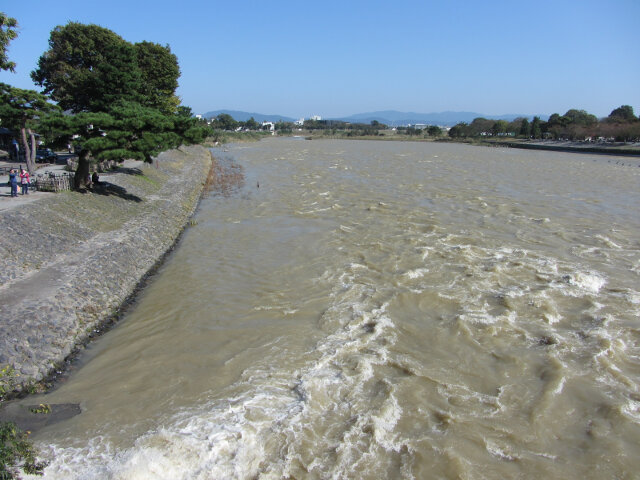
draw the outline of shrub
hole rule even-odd
[[[28,438],[28,433],[21,431],[13,422],[5,422],[0,425],[0,480],[20,479],[20,470],[27,474],[36,475],[41,475],[48,462],[38,462],[36,458],[36,453],[34,448]]]

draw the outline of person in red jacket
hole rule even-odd
[[[28,188],[30,184],[30,177],[28,172],[23,168],[21,171],[20,176],[20,180],[22,191],[21,190],[22,195],[27,194],[29,194],[28,189]]]

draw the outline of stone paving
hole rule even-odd
[[[16,199],[0,194],[0,368],[10,364],[18,374],[17,381],[21,385],[40,380],[55,371],[71,353],[102,327],[134,292],[139,283],[173,245],[197,206],[212,160],[210,151],[198,145],[162,153],[153,165],[127,162],[116,171],[100,175],[101,185],[92,193],[67,192],[59,193],[38,192]]]
[[[52,194],[48,192],[39,192],[34,190],[30,190],[28,195],[20,195],[12,198],[10,195],[10,188],[8,185],[8,175],[0,175],[0,211],[15,208]],[[45,175],[49,173],[59,174],[65,171],[65,164],[46,165],[37,170],[37,174],[41,175]],[[21,164],[0,161],[0,166],[6,166],[18,169]],[[18,187],[18,192],[20,192],[20,187]],[[2,201],[6,199],[10,201]]]

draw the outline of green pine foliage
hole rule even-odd
[[[35,133],[40,125],[40,121],[53,111],[58,111],[59,107],[49,102],[47,97],[33,90],[16,88],[4,83],[0,83],[0,121],[2,125],[20,133],[19,137],[26,160],[28,170],[32,175],[35,171]]]
[[[17,32],[18,24],[16,19],[9,17],[4,13],[0,11],[0,70],[8,70],[14,73],[16,65],[15,62],[9,61],[7,54],[7,48],[9,43],[18,36]]]
[[[109,29],[95,25],[86,25],[70,21],[67,25],[57,27],[50,33],[49,48],[38,60],[38,67],[31,74],[33,81],[44,88],[44,93],[49,95],[64,110],[75,113],[91,111],[105,111],[111,103],[118,99],[139,100],[142,79],[142,75],[137,65],[137,53],[134,47]]]
[[[42,475],[44,469],[48,463],[37,460],[37,453],[28,438],[28,434],[22,431],[12,422],[0,423],[0,479],[20,479],[20,471],[32,475]]]
[[[154,43],[143,41],[134,45],[137,56],[138,67],[141,72],[141,93],[144,99],[143,104],[149,107],[155,108],[166,114],[175,113],[181,100],[175,94],[180,74],[177,57],[171,51],[169,46],[162,46]]]
[[[64,26],[58,26],[51,33],[48,50],[40,57],[37,69],[31,73],[33,80],[65,110],[70,111],[74,115],[53,115],[46,122],[50,131],[55,131],[59,136],[72,137],[80,152],[77,180],[85,178],[89,161],[136,159],[150,162],[152,157],[165,150],[187,144],[203,142],[209,130],[190,115],[190,110],[179,107],[179,99],[175,93],[180,73],[177,58],[168,47],[149,42],[132,44],[104,27],[70,22]]]

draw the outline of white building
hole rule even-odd
[[[305,118],[301,118],[293,123],[297,126],[303,126],[305,121]],[[316,121],[321,121],[322,119],[322,117],[318,115],[312,115],[309,119],[309,120]]]
[[[262,128],[263,130],[267,130],[266,126],[270,132],[274,132],[275,130],[275,124],[272,122],[267,121],[263,121],[262,124]]]

